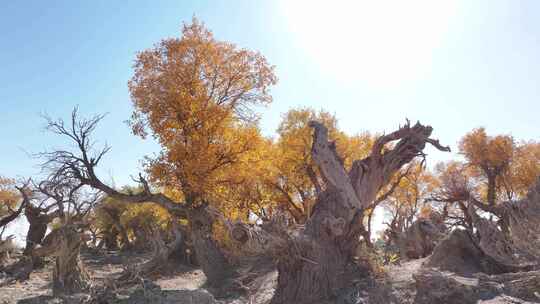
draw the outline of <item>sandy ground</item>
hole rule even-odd
[[[188,303],[198,304],[213,303],[213,296],[206,290],[204,285],[206,280],[204,273],[199,269],[181,265],[171,265],[167,270],[149,278],[149,287],[142,288],[140,284],[118,287],[119,303]],[[21,304],[54,303],[81,303],[83,300],[63,300],[52,297],[51,285],[53,260],[51,258],[44,268],[35,270],[30,274],[30,279],[23,282],[9,282],[7,276],[0,272],[0,304],[8,304],[17,303]],[[149,257],[143,254],[135,255],[122,255],[116,252],[110,252],[100,255],[82,254],[82,260],[95,285],[108,285],[116,283],[116,279],[124,270],[123,265],[138,263],[145,260]],[[261,304],[268,303],[273,294],[273,289],[277,281],[277,274],[274,270],[258,277],[257,282],[259,287],[257,294],[248,294],[247,298],[225,298],[218,302],[222,304],[241,304],[246,303]]]
[[[205,289],[205,276],[201,270],[180,265],[173,265],[166,273],[150,278],[151,283],[160,287],[155,289],[155,295],[151,288],[142,292],[140,287],[134,286],[128,287],[119,291],[122,300],[117,303],[213,303],[213,298]],[[0,272],[0,304],[17,303],[21,304],[54,303],[81,303],[79,302],[68,302],[53,298],[51,290],[52,259],[45,268],[36,270],[31,275],[28,281],[5,284],[5,279]],[[114,252],[110,252],[103,255],[92,255],[86,254],[82,255],[82,260],[90,274],[96,284],[104,284],[115,280],[122,271],[125,263],[131,264],[144,261],[149,256],[143,255],[121,255]],[[392,266],[387,268],[387,273],[395,289],[403,298],[414,299],[413,288],[414,281],[412,276],[421,266],[423,259],[404,263],[399,266]],[[270,302],[277,280],[277,275],[276,271],[270,271],[257,278],[258,291],[243,298],[220,299],[219,303],[226,304],[264,304]]]
[[[52,259],[44,268],[36,270],[31,274],[29,280],[22,282],[6,282],[8,278],[4,274],[0,273],[0,304],[23,303],[56,303],[52,299],[51,283],[52,277]],[[99,256],[86,254],[82,255],[83,262],[94,281],[99,284],[102,284],[108,280],[114,280],[123,270],[122,264],[126,262],[131,264],[144,261],[147,256],[143,255],[121,256],[117,253],[110,252]],[[177,266],[174,270],[167,274],[154,278],[156,279],[152,281],[164,291],[181,290],[195,290],[202,287],[205,282],[205,277],[201,270],[184,266]]]

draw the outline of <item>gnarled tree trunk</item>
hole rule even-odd
[[[432,253],[438,241],[442,238],[443,234],[446,230],[444,223],[437,223],[436,219],[424,218],[419,218],[411,224],[411,225],[405,232],[397,233],[395,241],[399,247],[401,259],[405,260],[410,259],[417,259],[426,257]]]
[[[232,238],[259,252],[268,251],[278,260],[278,284],[272,304],[299,303],[312,303],[337,296],[340,290],[348,287],[352,278],[364,274],[370,266],[358,264],[358,250],[364,210],[374,202],[378,193],[391,179],[394,174],[417,156],[421,156],[426,143],[430,143],[440,150],[449,151],[447,147],[442,147],[437,141],[429,138],[433,128],[418,123],[411,128],[408,123],[397,131],[379,138],[375,143],[369,157],[354,162],[350,173],[346,171],[340,158],[336,152],[334,143],[328,141],[328,131],[321,123],[311,122],[314,132],[312,152],[313,159],[320,168],[323,177],[327,185],[326,190],[318,196],[312,215],[303,228],[293,232],[255,231],[246,227],[238,229],[238,224],[231,229]],[[384,146],[393,141],[398,141],[392,149]]]
[[[207,283],[212,286],[218,285],[233,274],[233,270],[231,265],[217,242],[213,238],[213,230],[214,216],[208,212],[207,205],[190,210],[191,238],[197,261],[205,274],[207,278]]]
[[[26,244],[25,248],[23,252],[24,255],[31,255],[32,251],[35,247],[35,246],[40,244],[45,236],[47,230],[47,226],[50,222],[52,220],[51,216],[42,213],[41,209],[30,205],[27,205],[25,212],[25,215],[29,224],[26,240]]]
[[[495,214],[500,218],[502,223],[506,226],[505,229],[500,229],[496,222],[484,218],[477,215],[476,211],[472,204],[469,204],[468,213],[473,222],[473,226],[477,229],[478,240],[476,240],[483,252],[509,271],[538,269],[540,265],[540,194],[536,188],[532,188],[527,199],[515,202],[505,202],[495,208]]]
[[[344,223],[338,219],[347,217],[348,208],[343,208],[342,204],[344,200],[336,189],[325,191],[319,198],[312,217],[306,224],[306,228],[303,232],[309,241],[303,242],[296,242],[279,261],[277,265],[279,274],[277,287],[272,303],[313,303],[321,299],[329,298],[335,295],[339,289],[345,287],[350,278],[358,269],[358,265],[354,264],[348,244],[348,239],[344,234]],[[353,242],[359,242],[355,238]]]
[[[41,256],[52,255],[56,256],[55,265],[53,269],[53,295],[56,296],[67,294],[68,295],[84,291],[88,289],[90,285],[90,278],[83,265],[80,258],[80,252],[82,241],[81,235],[73,225],[66,225],[51,232],[44,240],[42,246],[33,250],[33,256]]]
[[[176,222],[174,222],[173,227],[174,239],[168,244],[165,243],[158,229],[148,229],[149,231],[144,235],[149,235],[153,252],[151,259],[139,265],[134,269],[134,273],[130,272],[126,272],[120,279],[126,279],[130,278],[134,275],[147,275],[158,271],[167,265],[167,262],[169,258],[174,252],[178,250],[183,242],[183,236]]]

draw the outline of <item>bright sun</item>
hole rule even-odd
[[[325,72],[330,72],[341,81],[365,81],[368,85],[380,87],[392,87],[402,85],[426,75],[430,70],[433,51],[443,43],[444,36],[457,9],[457,1],[411,0],[392,1],[378,0],[352,1],[342,0],[325,1],[295,0],[291,1],[283,0],[280,5],[288,19],[290,29],[297,37],[312,59],[319,64]]]

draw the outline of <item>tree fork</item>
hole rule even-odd
[[[238,223],[228,225],[232,238],[251,251],[262,253],[269,253],[277,259],[279,276],[277,288],[272,303],[276,304],[297,303],[311,303],[336,296],[340,289],[348,287],[352,278],[366,271],[365,265],[358,265],[354,258],[361,230],[358,225],[365,209],[375,201],[378,193],[402,167],[417,157],[425,157],[423,150],[428,142],[440,151],[450,151],[448,147],[441,146],[438,141],[430,138],[432,128],[418,123],[411,127],[409,121],[395,132],[382,136],[375,142],[370,156],[354,162],[351,171],[347,172],[336,152],[334,143],[328,141],[328,129],[319,122],[311,121],[310,125],[314,130],[313,137],[312,156],[319,168],[328,187],[318,196],[312,215],[303,228],[299,228],[295,231],[288,231],[286,225],[273,225],[257,228]],[[385,145],[394,141],[399,141],[390,149]]]

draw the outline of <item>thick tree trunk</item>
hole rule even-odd
[[[197,261],[205,274],[207,278],[207,283],[212,286],[220,285],[225,279],[233,274],[233,270],[230,263],[216,241],[213,238],[212,228],[214,220],[214,217],[208,212],[206,207],[202,206],[191,211],[190,221],[191,225],[191,237]]]
[[[417,259],[426,257],[432,253],[436,245],[442,238],[446,230],[446,226],[444,224],[437,221],[436,214],[432,214],[432,218],[420,218],[413,222],[404,232],[396,233],[396,242],[399,248],[400,254],[400,258],[404,261],[411,259]]]
[[[89,287],[89,276],[84,267],[80,259],[79,253],[73,252],[69,254],[64,252],[61,256],[56,257],[55,266],[53,270],[53,295],[57,296],[65,294],[72,294],[84,291]]]
[[[183,237],[181,232],[175,223],[173,228],[174,238],[169,244],[166,244],[157,228],[144,234],[146,235],[150,235],[150,239],[153,252],[151,259],[137,266],[134,270],[134,272],[127,272],[119,278],[122,280],[130,279],[135,275],[140,275],[144,276],[158,271],[166,267],[170,256],[181,247],[183,241]]]
[[[51,232],[45,239],[42,246],[33,250],[34,256],[40,256],[52,255],[56,256],[55,266],[53,270],[53,295],[57,296],[66,294],[67,295],[81,292],[87,290],[90,285],[90,279],[88,274],[85,270],[80,258],[80,252],[82,241],[81,235],[73,225],[67,225]]]
[[[435,140],[429,138],[433,128],[416,123],[412,128],[408,123],[397,131],[381,137],[375,143],[369,157],[354,162],[350,172],[346,171],[333,143],[328,141],[328,130],[321,123],[311,122],[314,132],[312,155],[327,185],[327,190],[319,194],[312,215],[304,226],[297,231],[272,230],[260,231],[246,227],[239,224],[230,229],[232,238],[253,251],[266,252],[278,260],[278,284],[271,304],[310,303],[317,303],[323,300],[338,296],[340,290],[348,287],[353,278],[357,278],[370,269],[370,265],[359,265],[359,238],[363,229],[362,222],[364,210],[374,202],[380,189],[389,183],[394,174],[417,156],[423,156],[422,150],[428,142],[440,150],[449,151],[448,147],[443,147]],[[400,140],[390,149],[384,145],[396,140]]]
[[[340,250],[333,244],[318,244],[316,248],[302,249],[302,255],[292,259],[280,261],[277,266],[279,274],[277,287],[272,302],[273,304],[306,303],[316,303],[321,299],[327,299],[335,296],[340,289],[347,285],[347,274],[353,272],[356,265],[352,264],[348,255]]]
[[[289,253],[287,258],[281,260],[278,265],[279,273],[278,286],[272,303],[312,303],[318,300],[336,296],[339,289],[347,287],[349,277],[361,269],[354,263],[359,235],[363,229],[362,224],[363,210],[373,202],[381,188],[389,182],[395,172],[421,153],[427,141],[442,150],[450,150],[439,145],[437,141],[429,139],[432,129],[418,124],[411,128],[408,124],[399,130],[378,139],[374,146],[370,157],[354,162],[351,172],[345,172],[340,158],[336,152],[334,143],[328,142],[326,127],[313,121],[311,125],[314,129],[314,137],[312,151],[313,158],[320,168],[322,174],[328,185],[328,190],[318,197],[313,215],[307,223],[303,236],[308,239],[307,246],[299,245],[300,250],[295,254]],[[385,144],[395,140],[400,140],[393,149],[386,152],[383,151]]]
[[[479,237],[478,244],[485,254],[492,258],[503,267],[507,268],[510,271],[521,270],[540,269],[540,178],[536,185],[531,188],[526,198],[522,200],[513,202],[504,202],[494,208],[492,212],[499,217],[504,226],[503,229],[495,222],[482,217],[477,214],[474,206],[480,207],[482,204],[469,204],[468,214],[471,219]]]
[[[343,195],[335,188],[331,187],[319,196],[312,216],[306,224],[303,241],[297,240],[294,245],[289,247],[278,263],[278,285],[272,303],[276,304],[295,303],[312,303],[335,296],[339,290],[346,287],[352,276],[359,274],[360,268],[356,263],[356,249],[359,243],[358,233],[346,234],[347,226],[352,227],[346,224],[342,219],[347,217],[350,210],[344,208],[345,202]]]
[[[122,250],[127,250],[131,249],[131,246],[126,229],[120,222],[120,215],[119,211],[113,208],[103,207],[102,210],[106,212],[112,221],[112,225],[110,239],[107,240],[107,248],[110,250],[118,250],[118,236],[120,236],[120,239]]]

